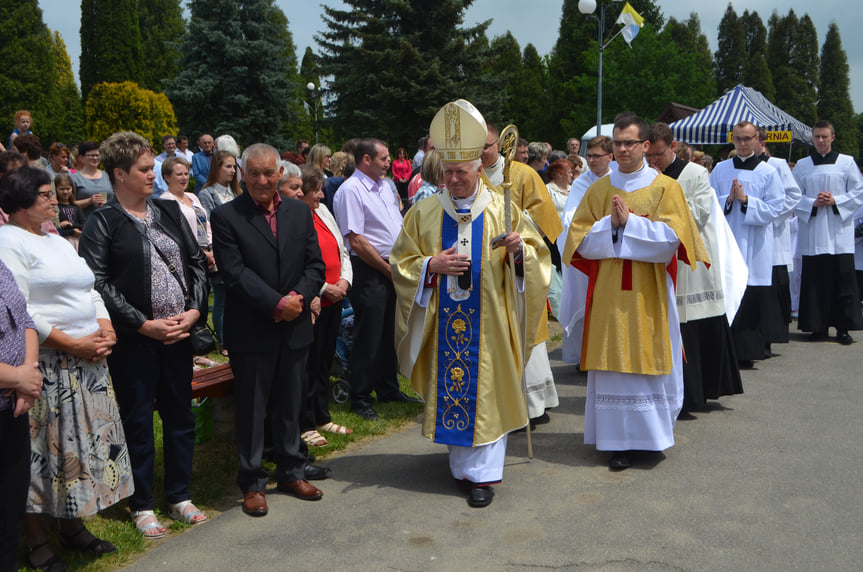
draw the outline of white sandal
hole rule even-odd
[[[302,434],[301,437],[309,447],[320,447],[328,445],[327,439],[321,435],[315,430],[310,430],[312,431],[307,431]]]
[[[181,521],[187,524],[192,525],[201,523],[207,520],[208,515],[199,509],[188,499],[179,503],[169,505],[169,509],[168,513],[171,518],[175,520]]]
[[[334,434],[345,435],[349,435],[353,433],[352,429],[342,426],[332,422],[327,423],[327,424],[317,427],[318,431],[328,432]]]
[[[131,517],[137,530],[147,539],[156,539],[164,537],[167,530],[158,520],[153,510],[143,510],[139,511],[131,511]]]

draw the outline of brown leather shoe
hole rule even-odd
[[[268,508],[264,491],[249,491],[244,494],[244,501],[242,507],[243,512],[248,515],[256,517],[265,516],[268,512]]]
[[[292,494],[303,500],[318,500],[323,496],[323,492],[305,480],[296,480],[296,481],[284,483],[278,483],[277,488],[281,493]]]

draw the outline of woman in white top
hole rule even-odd
[[[124,432],[105,360],[112,350],[117,338],[102,299],[94,289],[94,275],[83,259],[78,256],[71,244],[57,235],[41,231],[42,222],[52,219],[56,203],[47,171],[24,166],[5,176],[0,183],[0,207],[9,213],[10,221],[0,229],[0,258],[12,273],[26,301],[40,340],[39,368],[44,380],[42,393],[30,413],[31,452],[31,479],[25,524],[31,566],[40,569],[66,569],[48,544],[39,515],[48,514],[59,519],[61,539],[66,548],[100,554],[116,551],[112,543],[93,537],[80,518],[93,515],[131,495],[133,490],[130,461]]]
[[[206,257],[208,267],[212,267],[215,263],[212,251],[212,235],[208,214],[197,196],[193,193],[186,192],[190,177],[189,173],[190,165],[184,157],[175,156],[167,158],[161,165],[162,175],[168,187],[166,192],[157,198],[165,200],[173,200],[179,203],[181,212],[188,223]]]
[[[562,215],[564,209],[567,201],[571,185],[574,179],[573,174],[573,165],[568,159],[560,159],[550,164],[547,169],[547,176],[549,180],[547,187],[559,215]]]

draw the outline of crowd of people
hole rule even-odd
[[[167,529],[154,512],[154,407],[162,417],[167,515],[192,525],[208,519],[192,502],[190,487],[195,435],[191,383],[194,368],[214,365],[207,356],[194,356],[190,336],[210,319],[234,374],[235,415],[242,511],[251,516],[267,515],[265,454],[275,460],[277,490],[305,500],[319,500],[324,492],[309,482],[328,478],[329,469],[312,464],[309,449],[327,444],[327,434],[352,434],[329,415],[329,377],[344,307],[354,310],[349,407],[361,419],[378,420],[377,402],[424,403],[423,436],[448,446],[451,474],[473,508],[489,505],[502,478],[508,434],[547,423],[558,400],[547,352],[549,314],[563,325],[563,359],[588,372],[584,441],[609,454],[609,468],[624,471],[643,454],[673,447],[675,421],[705,408],[708,400],[743,392],[740,370],[774,356],[772,344],[788,342],[792,318],[818,342],[834,327],[838,344],[853,343],[849,331],[863,329],[863,178],[853,158],[832,151],[833,125],[823,120],[813,127],[814,152],[793,166],[768,154],[765,130],[744,120],[734,127],[732,156],[713,166],[711,157],[674,139],[670,127],[623,112],[608,136],[568,142],[564,152],[542,142],[506,141],[470,102],[458,99],[439,110],[413,157],[375,138],[351,139],[335,154],[326,144],[302,142],[288,152],[257,142],[242,150],[231,136],[200,135],[193,153],[185,136],[163,136],[161,154],[137,133],[119,132],[101,142],[53,143],[44,157],[28,111],[18,112],[9,150],[0,153],[0,288],[0,416],[2,456],[2,570],[14,568],[22,529],[31,567],[46,570],[67,569],[48,543],[40,515],[56,517],[64,547],[103,555],[117,548],[90,533],[81,520],[127,498],[135,528],[147,539],[163,537]],[[398,373],[408,377],[419,398],[400,391]]]

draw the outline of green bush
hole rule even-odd
[[[177,122],[173,107],[167,97],[139,87],[136,83],[127,81],[120,83],[97,83],[91,90],[86,103],[86,128],[88,138],[95,141],[101,141],[117,131],[135,131],[155,145],[159,147],[161,135],[177,132]]]

